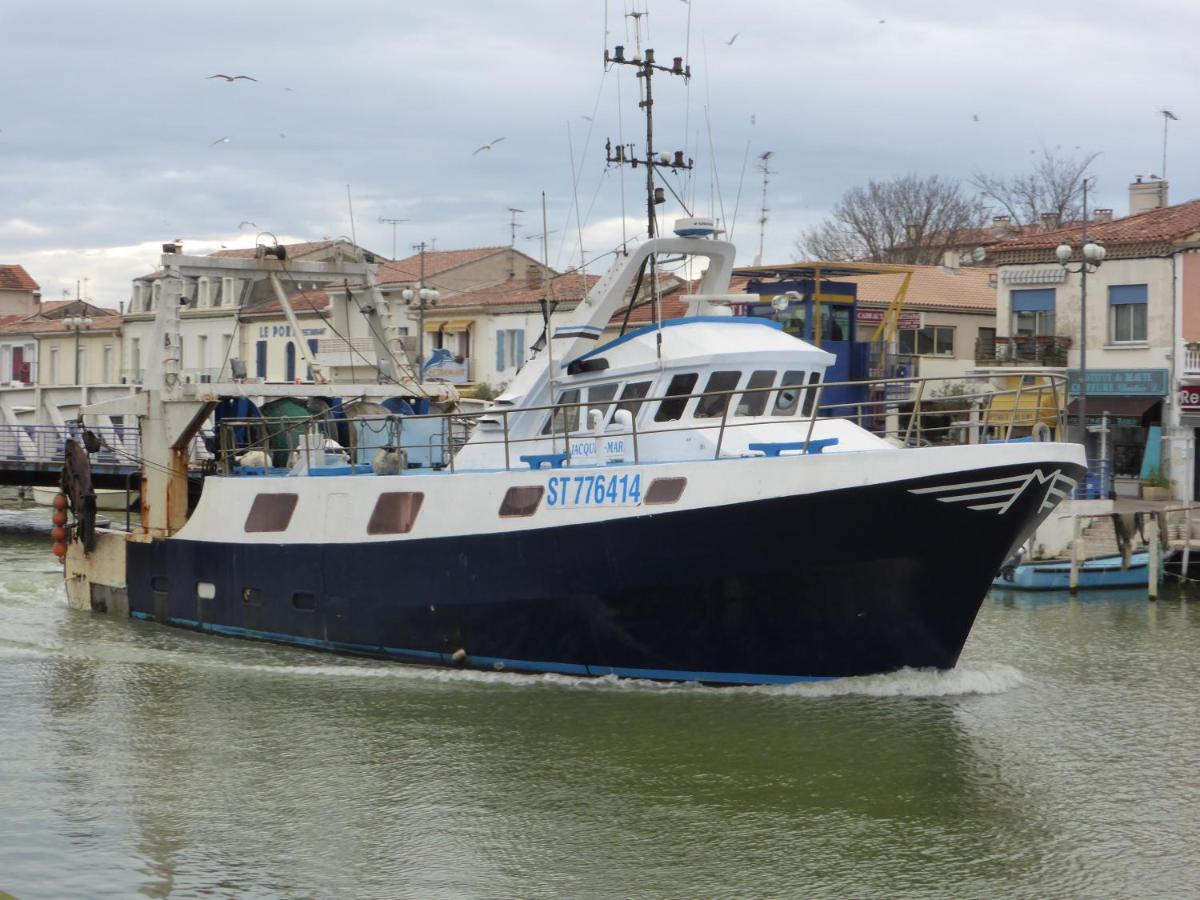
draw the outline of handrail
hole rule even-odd
[[[501,431],[493,441],[477,431],[473,438],[476,445],[503,444],[504,469],[512,469],[514,452],[523,445],[551,440],[553,450],[561,434],[569,466],[572,440],[632,437],[634,462],[641,461],[641,443],[647,435],[717,431],[713,458],[720,458],[730,429],[807,421],[807,440],[811,440],[818,420],[831,410],[847,411],[860,422],[884,422],[882,429],[875,425],[874,431],[882,436],[903,432],[906,445],[942,434],[944,439],[965,428],[986,429],[995,399],[1008,397],[1012,403],[1005,437],[1011,438],[1015,427],[1025,427],[1027,411],[1022,403],[1031,395],[1024,385],[1007,389],[988,388],[928,396],[925,385],[938,382],[960,385],[970,379],[960,376],[806,383],[641,397],[629,430],[611,431],[611,420],[602,432],[592,432],[587,424],[587,409],[604,409],[606,421],[620,404],[619,399],[573,401],[512,409],[494,408],[468,413],[460,412],[411,416],[359,417],[359,421],[383,420],[413,422],[438,419],[446,424],[431,441],[439,439],[444,457],[431,464],[454,471],[457,442],[454,434],[485,419]],[[219,456],[227,473],[231,456],[260,447],[270,453],[270,435],[307,427],[318,420],[308,416],[274,419],[224,419],[220,424]],[[664,399],[691,401],[698,398],[726,398],[719,421],[690,419],[682,427],[673,419],[661,428],[638,427],[638,416],[651,414]],[[797,390],[796,409],[803,414],[738,417],[734,398],[767,394],[763,409],[771,408],[771,396],[785,390]],[[550,430],[521,438],[512,434],[509,415],[541,412],[551,414]],[[1057,390],[1066,377],[1047,373],[1035,399],[1038,405],[1028,420],[1035,424],[1042,420],[1044,388],[1052,387],[1058,409],[1056,418],[1060,435],[1063,421],[1061,401],[1067,392]],[[871,399],[823,403],[828,388],[849,387],[885,387]],[[261,437],[238,448],[231,439],[232,428],[259,425]],[[914,400],[888,399],[887,386],[917,385]],[[907,415],[907,428],[888,428],[888,420]],[[808,390],[816,393],[809,411],[803,412]]]

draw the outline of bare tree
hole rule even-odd
[[[1038,224],[1043,214],[1055,214],[1060,223],[1077,222],[1082,218],[1082,186],[1086,170],[1099,154],[1095,153],[1069,157],[1043,147],[1041,158],[1029,173],[1007,177],[977,171],[972,178],[972,183],[985,199],[992,202],[1017,225]]]
[[[820,224],[803,232],[794,244],[802,259],[848,261],[852,260],[912,264],[934,264],[940,262],[945,251],[961,244],[969,232],[984,225],[985,211],[977,200],[964,194],[959,184],[936,175],[924,177],[912,174],[886,181],[871,181],[848,190],[834,207],[831,216]]]

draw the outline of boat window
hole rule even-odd
[[[386,534],[404,534],[410,532],[423,502],[423,492],[385,492],[378,496],[367,527],[367,533],[371,535]]]
[[[636,419],[640,408],[642,399],[647,396],[651,385],[649,381],[626,383],[617,407],[618,411],[628,411]]]
[[[805,381],[806,372],[802,371],[788,371],[784,373],[780,391],[776,396],[772,412],[773,416],[790,416],[796,412]]]
[[[151,587],[152,591],[162,593],[168,592],[168,579],[164,576],[154,576],[151,580]]]
[[[533,515],[539,507],[544,491],[544,486],[516,486],[508,488],[499,510],[499,516],[504,517],[524,517]]]
[[[746,386],[747,392],[759,389],[757,393],[742,393],[733,413],[737,416],[760,416],[764,413],[770,392],[765,389],[773,385],[776,374],[774,370],[759,370],[752,373]]]
[[[705,393],[698,402],[694,414],[695,418],[712,418],[722,416],[727,408],[731,395],[727,393],[708,393],[730,391],[736,388],[741,376],[740,371],[719,371],[711,373],[705,388]]]
[[[587,401],[590,409],[599,409],[603,417],[602,421],[607,421],[611,408],[611,402],[615,397],[619,385],[615,383],[595,385],[588,388]]]
[[[298,495],[291,493],[267,493],[256,496],[244,525],[244,531],[248,533],[259,532],[281,532],[287,529],[298,500]]]
[[[579,407],[570,404],[578,404],[580,400],[580,391],[576,389],[562,391],[557,402],[558,406],[548,418],[541,434],[560,434],[577,431],[579,427]]]
[[[293,594],[292,601],[293,607],[298,610],[305,611],[314,611],[317,605],[315,595],[307,592],[298,592]]]
[[[655,422],[673,421],[681,419],[685,408],[690,398],[691,393],[698,379],[698,373],[686,373],[673,376],[668,386],[666,393],[667,398],[662,401],[654,417]]]
[[[255,588],[247,587],[242,589],[243,603],[251,606],[261,606],[262,602],[262,590]]]
[[[686,477],[675,477],[673,478],[656,478],[650,484],[645,495],[644,501],[645,505],[658,505],[676,503],[682,494],[687,482]]]
[[[805,416],[811,415],[818,392],[814,387],[820,382],[821,372],[815,371],[809,374],[808,382],[809,388],[806,392],[803,404],[802,414]]]

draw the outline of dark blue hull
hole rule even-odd
[[[171,540],[129,545],[127,585],[132,615],[169,624],[324,649],[435,664],[588,675],[612,674],[732,683],[772,682],[880,673],[904,667],[953,668],[997,569],[1044,515],[1044,488],[1026,490],[1002,515],[910,493],[949,480],[943,477],[548,529],[385,543],[306,545],[252,545]],[[1028,473],[1032,465],[973,472],[970,477],[993,478]],[[197,581],[215,585],[215,598],[199,599]],[[1077,478],[1083,471],[1065,465],[1063,474]]]

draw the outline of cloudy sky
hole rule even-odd
[[[605,137],[644,144],[632,72],[603,70],[604,45],[632,44],[631,0],[458,0],[440,3],[389,0],[169,3],[0,0],[0,263],[23,263],[52,300],[85,278],[87,294],[109,306],[128,298],[130,277],[153,270],[161,241],[182,238],[191,251],[251,245],[258,230],[292,240],[355,235],[363,245],[390,255],[393,231],[380,217],[409,219],[395,228],[399,256],[423,239],[442,249],[508,244],[510,207],[520,208],[517,246],[540,256],[541,193],[547,194],[551,264],[563,268],[579,262],[579,234],[590,258],[621,240],[622,177],[602,163]],[[943,0],[635,0],[660,63],[686,53],[696,77],[655,79],[656,149],[683,149],[696,160],[695,175],[677,186],[699,214],[724,213],[745,264],[757,254],[762,186],[754,158],[772,150],[764,261],[790,261],[799,229],[820,219],[843,191],[859,182],[913,172],[967,179],[973,171],[1021,173],[1043,148],[1097,153],[1098,205],[1127,210],[1126,186],[1134,175],[1162,168],[1162,107],[1172,108],[1168,171],[1173,201],[1199,197],[1200,85],[1200,5],[1191,0],[947,2]],[[638,176],[627,171],[623,185],[629,237],[645,230]],[[208,79],[218,73],[253,75],[258,82]],[[501,136],[493,149],[471,152]]]

